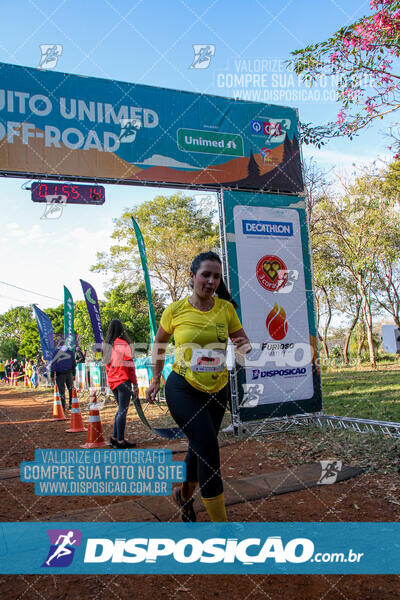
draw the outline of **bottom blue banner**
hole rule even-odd
[[[46,523],[17,522],[0,524],[0,574],[240,574],[400,574],[400,522],[378,523],[283,523],[179,523],[95,522],[52,522]]]

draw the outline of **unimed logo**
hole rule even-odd
[[[180,563],[233,563],[237,561],[247,565],[265,562],[269,559],[279,563],[303,563],[310,560],[314,552],[314,544],[309,538],[294,538],[284,544],[280,536],[270,536],[266,539],[258,538],[248,538],[241,540],[229,538],[211,538],[204,540],[193,538],[185,538],[177,541],[169,538],[118,538],[113,540],[108,538],[88,538],[84,558],[84,563],[103,563],[107,562],[118,563],[155,563],[161,558],[169,557]]]

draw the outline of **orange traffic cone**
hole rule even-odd
[[[53,420],[66,420],[66,419],[62,405],[59,392],[58,389],[57,384],[55,384],[54,389],[54,393],[53,414]]]
[[[24,375],[24,381],[23,386],[25,387],[29,387],[28,380],[27,381],[27,377],[28,376]]]
[[[86,444],[85,444],[80,447],[85,448],[108,448],[108,445],[105,443],[103,435],[101,421],[97,403],[96,392],[92,387],[90,391],[89,419],[88,426],[88,431]]]
[[[17,387],[18,385],[18,378],[17,374],[15,374],[14,379],[14,386]]]
[[[81,413],[76,390],[75,386],[73,386],[72,389],[71,415],[71,422],[70,429],[66,430],[66,432],[77,432],[88,431],[84,426]]]

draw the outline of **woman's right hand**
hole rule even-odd
[[[154,403],[158,394],[160,390],[160,379],[153,381],[150,385],[146,390],[146,401],[150,403]]]

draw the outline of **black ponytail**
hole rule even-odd
[[[222,266],[222,262],[219,256],[215,252],[209,251],[207,252],[203,252],[199,254],[194,258],[190,267],[190,271],[194,274],[196,274],[201,265],[201,263],[208,260],[211,261],[218,261]],[[236,302],[235,302],[227,288],[224,281],[222,276],[220,282],[216,290],[216,292],[219,298],[229,301],[236,309],[238,306]]]
[[[112,349],[114,342],[117,337],[124,340],[129,344],[131,343],[130,339],[128,335],[125,330],[123,325],[119,319],[113,319],[110,323],[108,329],[103,345],[102,351],[103,359],[103,364],[108,365],[110,362]]]

